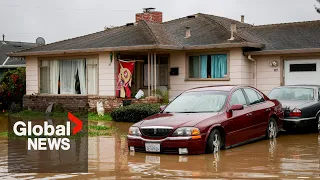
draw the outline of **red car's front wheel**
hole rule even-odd
[[[206,153],[214,153],[219,152],[223,145],[223,143],[220,132],[218,131],[220,130],[215,129],[213,130],[212,130],[208,138],[206,145]]]

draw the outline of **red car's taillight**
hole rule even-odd
[[[300,109],[294,109],[289,115],[289,116],[294,117],[298,117],[302,116],[302,113]]]

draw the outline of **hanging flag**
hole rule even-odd
[[[117,83],[116,94],[117,97],[126,98],[131,98],[131,85],[133,73],[135,62],[133,61],[123,61],[119,60],[118,71]]]

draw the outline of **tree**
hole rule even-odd
[[[315,4],[315,8],[318,13],[320,13],[320,7],[317,7]],[[318,3],[320,3],[320,0],[317,0]]]

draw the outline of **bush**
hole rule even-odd
[[[4,75],[0,82],[1,86],[0,91],[1,100],[4,105],[5,108],[10,108],[11,104],[14,103],[22,105],[22,98],[26,91],[26,80],[25,76],[26,76],[25,68],[16,68],[18,69],[13,69],[8,71],[4,73]]]
[[[120,107],[112,111],[110,115],[111,115],[113,121],[122,122],[137,122],[147,117],[155,114],[159,112],[160,105],[158,104],[132,104],[134,105],[124,106]]]
[[[19,104],[17,104],[13,102],[10,107],[9,110],[10,113],[16,113],[21,111],[22,110],[22,106]]]
[[[163,104],[168,104],[169,102],[169,92],[167,91],[163,91],[159,89],[158,88],[155,92],[157,96],[158,95],[160,98],[160,103]]]

